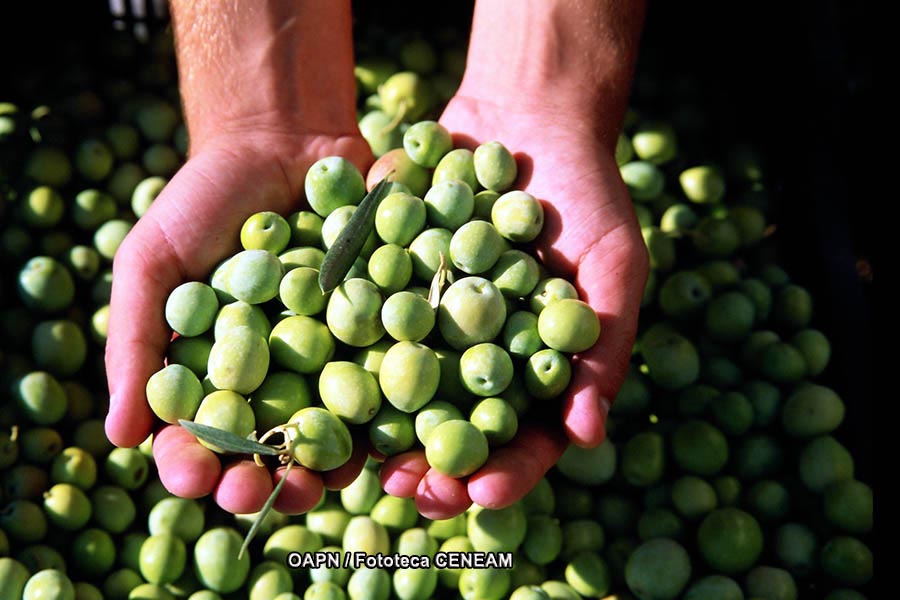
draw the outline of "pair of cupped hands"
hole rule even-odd
[[[614,140],[602,140],[590,119],[524,107],[500,107],[487,99],[458,95],[450,101],[439,121],[454,134],[455,145],[471,148],[484,141],[500,141],[516,155],[520,170],[514,189],[524,189],[544,203],[545,227],[536,244],[537,253],[552,272],[572,277],[580,294],[598,313],[602,327],[599,341],[592,349],[575,358],[572,381],[563,398],[557,399],[559,424],[522,424],[514,440],[493,451],[484,467],[466,479],[455,480],[429,468],[422,449],[387,458],[380,469],[384,491],[396,496],[413,497],[421,514],[433,519],[449,518],[466,510],[473,502],[488,508],[504,508],[524,496],[556,462],[569,443],[592,448],[604,441],[606,414],[624,377],[629,362],[648,265],[646,251],[627,191],[614,159]],[[279,125],[250,118],[204,140],[192,140],[190,157],[121,244],[115,257],[106,356],[110,401],[105,431],[114,445],[136,446],[154,432],[153,453],[161,481],[171,493],[188,499],[211,495],[222,508],[233,513],[258,512],[285,471],[257,467],[250,457],[224,461],[177,424],[159,428],[146,400],[145,387],[150,376],[162,367],[171,335],[164,318],[164,305],[170,291],[187,280],[206,280],[213,267],[237,250],[238,231],[247,216],[266,209],[285,215],[302,208],[304,174],[317,159],[332,155],[344,156],[365,174],[374,157],[357,129],[342,131],[327,127],[287,131]],[[324,489],[340,489],[353,482],[368,457],[367,439],[360,439],[348,464],[326,474],[292,467],[274,508],[292,515],[308,511],[320,500]]]

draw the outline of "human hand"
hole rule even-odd
[[[373,157],[356,124],[350,1],[334,2],[261,0],[251,3],[223,3],[212,0],[172,0],[171,5],[181,96],[190,138],[190,157],[123,242],[115,256],[106,355],[111,402],[105,429],[110,440],[118,446],[135,446],[144,440],[157,422],[148,405],[144,388],[150,376],[161,368],[171,335],[164,318],[164,304],[172,289],[187,280],[205,280],[216,263],[238,250],[236,235],[247,216],[266,209],[285,215],[300,208],[305,175],[312,162],[329,155],[345,156],[364,173]],[[210,494],[229,512],[243,513],[259,511],[279,477],[247,460],[224,464],[183,428],[171,425],[155,432],[154,456],[162,484],[175,495],[194,498]],[[286,513],[299,513],[312,507],[321,497],[323,486],[340,488],[352,482],[367,457],[361,446],[343,468],[320,475],[301,468],[292,469],[274,508]]]
[[[364,172],[372,158],[367,144],[357,131],[339,134],[253,132],[249,129],[224,134],[203,144],[173,178],[123,242],[115,256],[106,361],[110,392],[110,409],[106,422],[107,437],[118,446],[136,446],[153,431],[155,419],[146,400],[145,387],[150,376],[161,368],[172,333],[164,318],[164,304],[171,290],[185,281],[206,280],[213,267],[237,250],[236,234],[247,217],[257,211],[270,210],[285,215],[300,208],[305,172],[316,159],[331,155],[345,156]],[[156,432],[153,450],[161,481],[170,492],[182,497],[195,498],[212,493],[217,503],[229,512],[244,513],[259,511],[278,479],[249,460],[224,462],[179,426],[167,426]],[[361,448],[346,466],[322,476],[302,468],[292,469],[275,508],[294,514],[309,509],[320,499],[323,487],[343,487],[355,478],[367,455]]]
[[[465,510],[473,502],[491,509],[508,506],[523,497],[558,459],[569,441],[583,447],[597,446],[604,440],[606,414],[625,376],[636,331],[638,313],[648,272],[647,251],[628,195],[606,136],[598,134],[604,115],[557,112],[535,105],[503,106],[475,96],[457,95],[450,103],[439,121],[454,134],[454,145],[473,149],[480,143],[497,140],[504,144],[517,158],[520,173],[514,189],[524,189],[542,202],[545,213],[544,230],[535,243],[535,250],[551,271],[573,278],[580,295],[600,315],[601,335],[595,347],[573,358],[573,379],[560,403],[561,427],[532,424],[524,425],[512,442],[492,452],[486,464],[466,481],[453,479],[429,468],[422,451],[414,451],[387,459],[382,470],[382,484],[391,495],[414,496],[420,512],[431,519],[447,518]]]

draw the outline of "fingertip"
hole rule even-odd
[[[159,267],[166,264],[168,252],[149,243],[145,227],[139,231],[136,225],[125,239],[116,254],[113,264],[113,283],[110,296],[108,334],[104,352],[105,366],[110,395],[110,406],[106,424],[107,435],[115,445],[130,447],[138,444],[149,435],[155,419],[146,399],[146,385],[152,375],[164,367],[164,359],[171,333],[162,314],[168,292],[176,285],[178,274]]]
[[[571,386],[569,394],[563,402],[562,417],[565,432],[570,441],[581,447],[592,448],[601,444],[605,438],[605,425],[610,406],[610,401],[598,392],[590,377],[590,371],[576,370],[576,374]]]
[[[222,470],[221,478],[213,493],[213,499],[224,510],[233,514],[245,514],[258,512],[263,506],[273,490],[273,484],[272,479],[267,468],[258,466],[254,461],[248,459],[239,461],[231,464]]]
[[[415,496],[417,487],[429,468],[424,451],[415,450],[388,457],[382,465],[380,476],[382,488],[388,494],[396,497],[407,498]]]
[[[415,504],[420,514],[427,518],[435,520],[451,518],[462,513],[471,506],[472,502],[463,480],[452,478],[430,468],[420,480],[416,488],[415,497]]]
[[[468,494],[473,502],[486,508],[499,509],[512,505],[527,494],[556,462],[566,447],[565,439],[542,429],[528,427],[523,429],[510,444],[494,451],[485,465],[470,477],[467,488]]]
[[[217,455],[200,444],[192,434],[177,426],[169,426],[164,428],[154,437],[153,454],[159,477],[163,485],[170,493],[183,498],[199,498],[210,494],[215,487],[221,472],[221,464]]]
[[[283,514],[290,515],[298,515],[308,512],[317,505],[325,490],[322,479],[317,473],[295,464],[287,475],[287,480],[273,506],[274,509]],[[284,476],[287,467],[279,467],[273,475],[273,482],[276,486]]]
[[[105,432],[109,440],[118,447],[135,447],[144,441],[151,432],[155,418],[146,401],[141,402],[125,403],[121,402],[117,396],[112,396],[110,400],[109,410],[105,420]]]

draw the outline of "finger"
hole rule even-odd
[[[106,350],[106,368],[110,391],[110,405],[106,423],[106,433],[110,440],[118,446],[132,447],[140,443],[150,432],[154,417],[146,401],[145,387],[149,377],[163,366],[163,359],[171,334],[163,316],[162,308],[169,293],[179,282],[181,275],[177,268],[170,268],[175,261],[169,247],[153,242],[160,234],[152,225],[141,223],[134,227],[116,254],[113,266],[113,278]]]
[[[562,404],[562,413],[565,430],[573,442],[584,447],[595,447],[604,441],[607,414],[624,379],[631,357],[637,326],[638,313],[647,276],[644,244],[633,231],[622,229],[620,235],[615,235],[581,257],[576,280],[582,297],[597,311],[601,327],[599,339],[592,348],[574,359],[573,378]]]
[[[404,498],[414,497],[419,483],[430,468],[423,450],[415,450],[388,457],[382,465],[380,476],[383,490],[392,496]]]
[[[297,515],[306,513],[317,505],[325,491],[321,476],[310,470],[295,464],[287,475],[287,480],[273,506],[274,509],[283,514],[290,515]],[[276,486],[284,476],[286,467],[279,467],[273,475],[273,482]]]
[[[518,433],[514,439],[505,446],[493,450],[485,465],[469,478],[467,489],[470,497],[475,503],[486,508],[497,509],[509,506],[526,495],[556,462],[566,448],[566,440],[561,436],[539,427],[525,425]]]
[[[153,447],[153,456],[162,485],[171,493],[182,498],[198,498],[210,494],[215,487],[221,472],[221,466],[218,456],[213,452],[200,444],[194,436],[179,426],[166,426],[154,436]]]
[[[419,513],[427,518],[435,520],[451,518],[464,512],[472,503],[463,480],[450,477],[430,468],[421,479],[416,489],[415,498],[415,504]]]
[[[596,202],[571,202],[569,211],[548,210],[543,251],[550,267],[565,272],[574,272],[574,281],[580,297],[596,311],[600,324],[600,336],[595,346],[574,358],[572,381],[562,401],[562,416],[565,430],[573,442],[581,446],[592,447],[603,442],[606,415],[624,379],[631,356],[639,311],[648,272],[647,251],[626,189],[617,168],[612,163],[597,170],[592,186],[605,191]],[[570,189],[567,194],[576,195],[580,190]]]
[[[345,488],[356,479],[364,466],[368,455],[368,451],[366,445],[361,443],[354,443],[350,459],[342,466],[329,471],[322,472],[321,477],[327,490],[339,490]]]
[[[605,438],[605,425],[611,402],[606,396],[601,394],[596,386],[603,370],[597,361],[577,360],[573,371],[573,378],[562,404],[562,417],[564,429],[569,440],[582,447],[592,448],[602,443]]]
[[[224,510],[233,514],[245,514],[258,512],[263,506],[273,490],[274,485],[270,474],[267,468],[258,466],[252,459],[245,459],[233,463],[224,468],[219,482],[214,491],[213,496],[216,503]]]

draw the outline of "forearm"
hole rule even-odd
[[[459,93],[516,110],[534,110],[592,121],[606,144],[613,144],[625,113],[645,10],[645,0],[518,0],[514,3],[504,0],[478,0],[475,10],[466,71]]]
[[[172,0],[172,9],[181,93],[193,151],[220,133],[282,132],[344,134],[355,130],[355,91],[350,0]]]

